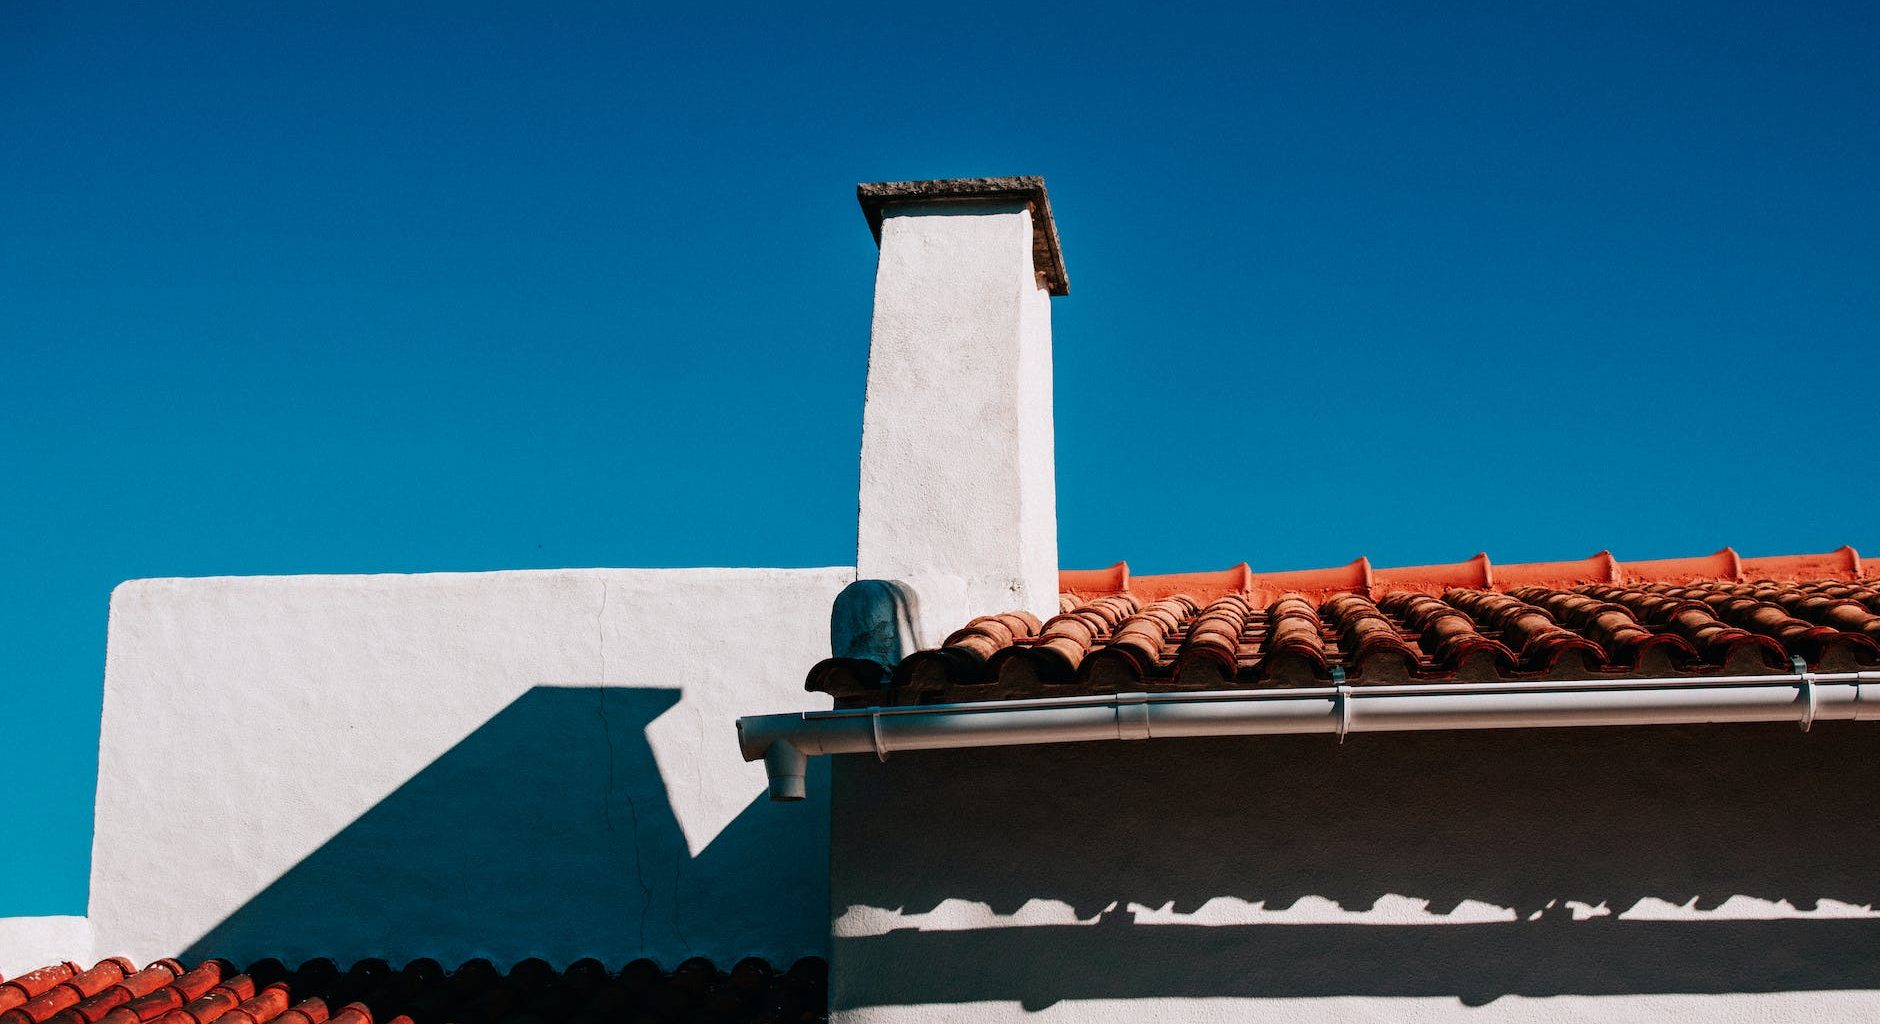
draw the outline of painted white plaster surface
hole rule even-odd
[[[1303,897],[1288,908],[1276,908],[1231,897],[1213,897],[1192,913],[1176,910],[1172,901],[1155,908],[1132,902],[1123,910],[1133,925],[1358,924],[1386,925],[1423,924],[1464,924],[1516,920],[1516,911],[1467,899],[1446,914],[1429,911],[1429,901],[1387,894],[1368,909],[1345,909],[1333,901],[1315,896]],[[986,902],[946,899],[929,912],[910,913],[899,908],[848,906],[832,923],[832,934],[837,938],[879,936],[902,930],[927,931],[959,931],[1050,926],[1099,926],[1119,905],[1113,902],[1097,913],[1084,915],[1062,900],[1030,899],[1012,914],[998,913]]]
[[[928,574],[924,575],[906,575],[896,578],[903,590],[912,599],[911,635],[905,638],[901,656],[941,646],[947,636],[956,631],[981,612],[970,610],[984,604],[983,592],[977,599],[970,595],[967,581],[959,576]]]
[[[0,918],[0,978],[11,977],[26,971],[68,960],[89,966],[94,959],[93,938],[89,921],[81,916],[39,916],[30,917]]]
[[[751,953],[786,961],[826,948],[826,787],[812,780],[812,801],[787,808],[764,802],[765,770],[740,758],[730,724],[737,716],[816,706],[802,688],[805,669],[827,653],[830,602],[855,571],[839,569],[553,570],[455,574],[145,580],[119,586],[111,603],[90,910],[98,948],[140,960],[189,951],[240,958],[265,955],[509,960],[710,956],[728,964]]]
[[[1017,911],[1007,914],[997,912],[984,902],[946,899],[929,912],[909,913],[901,909],[851,905],[832,922],[832,934],[840,939],[886,935],[901,930],[930,931],[969,931],[985,929],[1051,925],[1068,926],[1091,926],[1101,921],[1101,914],[1080,915],[1071,905],[1060,900],[1036,899],[1026,901]]]
[[[1539,920],[1557,908],[1564,909],[1575,922],[1613,916],[1610,907],[1571,900],[1554,901],[1523,916],[1516,909],[1465,899],[1446,912],[1432,911],[1431,901],[1386,893],[1367,908],[1346,908],[1324,897],[1305,895],[1286,908],[1232,897],[1212,897],[1195,911],[1176,910],[1173,900],[1154,907],[1132,902],[1123,910],[1134,926],[1181,925],[1222,926],[1264,924],[1439,925]],[[1097,913],[1081,915],[1065,901],[1029,899],[1014,913],[998,913],[985,902],[947,899],[928,912],[849,905],[831,924],[835,938],[885,935],[895,931],[952,931],[1043,926],[1096,926],[1119,907],[1114,901]],[[1740,921],[1745,920],[1880,919],[1880,912],[1870,905],[1857,905],[1825,898],[1806,911],[1785,900],[1768,900],[1736,895],[1714,908],[1699,907],[1695,897],[1678,906],[1656,897],[1646,897],[1616,916],[1621,920],[1656,921]]]
[[[965,617],[1025,608],[1045,618],[1057,613],[1057,559],[1051,382],[1052,374],[1049,294],[1038,285],[1033,266],[1031,214],[1022,203],[952,203],[890,207],[882,223],[864,418],[857,570],[864,579],[960,578],[965,586]]]
[[[1316,737],[1248,737],[898,753],[882,764],[861,755],[835,757],[832,817],[832,985],[835,1019],[845,1024],[962,1021],[1240,1021],[1560,1024],[1669,1021],[1807,1024],[1880,1020],[1879,823],[1868,807],[1880,768],[1860,727],[1841,722],[1805,733],[1775,725],[1366,735],[1341,746]]]
[[[1713,995],[1507,997],[1485,1006],[1466,1007],[1449,998],[1327,998],[1306,1003],[1293,999],[1217,998],[1163,999],[1148,1005],[1138,999],[1068,1000],[1034,1010],[1012,1001],[988,1001],[949,1005],[883,1007],[842,1011],[834,1016],[835,1021],[902,1024],[971,1024],[1010,1021],[1032,1024],[1230,1024],[1271,1021],[1293,1024],[1443,1024],[1462,1020],[1475,1024],[1664,1024],[1669,1021],[1702,1024],[1870,1024],[1875,1018],[1876,992],[1785,992]]]

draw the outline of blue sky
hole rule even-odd
[[[849,564],[874,247],[852,196],[856,181],[1033,172],[1048,177],[1074,290],[1055,304],[1061,551],[1067,566],[1129,560],[1136,571],[1460,560],[1486,548],[1497,560],[1705,554],[1727,543],[1752,556],[1856,546],[1880,556],[1871,419],[1880,337],[1880,9],[1872,4],[1628,4],[1264,5],[747,7],[407,4],[0,4],[0,573],[0,776],[10,835],[0,855],[0,915],[83,912],[108,592],[118,581],[148,576],[606,566]]]

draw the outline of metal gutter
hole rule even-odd
[[[1737,676],[1354,686],[1169,693],[1131,693],[903,707],[882,707],[744,717],[736,721],[744,759],[766,761],[772,801],[801,800],[806,794],[804,779],[808,756],[872,752],[881,758],[902,751],[1124,739],[1320,733],[1338,736],[1360,732],[1620,725],[1795,722],[1805,731],[1821,720],[1880,721],[1880,671],[1814,673],[1797,658],[1792,673]]]

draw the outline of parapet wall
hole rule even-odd
[[[779,963],[826,952],[827,802],[779,808],[764,801],[764,768],[741,761],[730,724],[739,714],[803,708],[803,670],[827,654],[830,605],[853,569],[558,570],[454,574],[145,580],[119,586],[111,604],[89,917],[59,946],[54,925],[15,923],[40,963],[108,954],[144,961],[161,956],[389,958],[602,960],[766,957]]]

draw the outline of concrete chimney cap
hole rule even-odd
[[[879,245],[884,208],[891,206],[957,202],[1013,201],[1027,203],[1033,216],[1033,266],[1050,295],[1059,296],[1068,295],[1068,279],[1043,177],[1038,176],[997,177],[867,183],[857,184],[857,196],[875,239]]]

